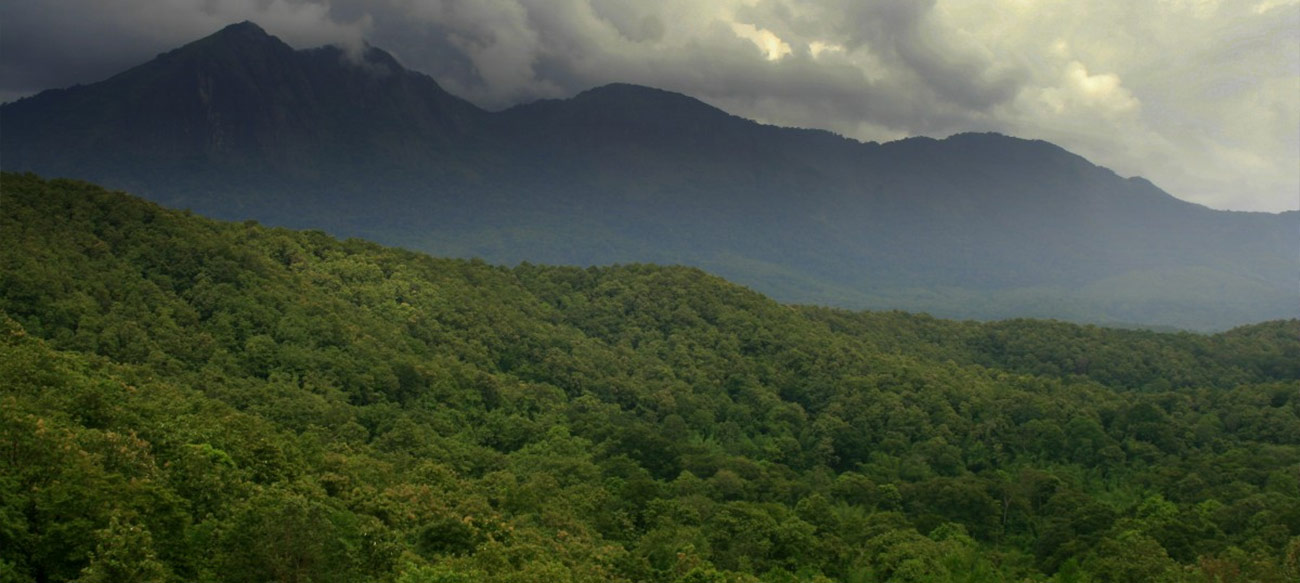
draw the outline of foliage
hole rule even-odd
[[[1300,321],[1268,322],[1211,336],[1118,330],[1025,320],[978,324],[897,313],[858,313],[781,305],[695,269],[641,265],[585,269],[448,260],[321,234],[205,220],[81,183],[4,173],[0,203],[0,581],[655,581],[1289,581],[1300,562]]]

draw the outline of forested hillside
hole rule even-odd
[[[957,322],[901,313],[861,313],[784,305],[695,269],[638,265],[583,269],[449,260],[327,235],[207,220],[83,183],[4,173],[0,178],[0,581],[664,582],[931,581],[1295,581],[1300,575],[1300,321],[1268,322],[1211,336],[1116,330],[1043,321]]]

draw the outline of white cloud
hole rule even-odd
[[[824,53],[842,53],[845,51],[844,47],[840,45],[827,43],[822,41],[814,40],[808,44],[808,48],[811,55],[815,58],[820,57]]]
[[[1090,74],[1084,64],[1076,60],[1069,63],[1063,71],[1058,85],[1028,90],[1046,107],[1046,113],[1057,115],[1080,114],[1090,116],[1114,117],[1131,114],[1138,110],[1140,103],[1129,91],[1122,86],[1120,78],[1113,73],[1097,74]]]
[[[1144,175],[1177,196],[1219,208],[1278,210],[1300,207],[1300,37],[1300,2],[1221,2],[1213,0],[1163,0],[1159,2],[1067,2],[1063,0],[949,0],[943,3],[948,27],[969,31],[1002,60],[1017,60],[1030,72],[1016,100],[995,112],[998,126],[1018,135],[1052,140],[1120,173]]]
[[[1253,7],[1253,11],[1258,14],[1262,14],[1277,8],[1282,8],[1295,5],[1300,4],[1300,0],[1264,0],[1259,2]]]
[[[737,36],[752,41],[768,61],[774,61],[791,54],[792,50],[789,44],[784,41],[769,30],[758,28],[750,24],[745,23],[731,22],[731,27]]]

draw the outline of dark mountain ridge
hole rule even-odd
[[[149,62],[94,85],[41,94],[6,106],[5,133],[15,138],[53,131],[55,139],[6,139],[4,153],[7,167],[52,166],[51,171],[82,171],[157,186],[140,167],[145,160],[156,169],[186,166],[205,175],[213,170],[246,174],[275,173],[290,179],[309,179],[322,174],[341,175],[369,163],[397,159],[408,165],[445,151],[461,139],[483,111],[447,93],[428,77],[406,71],[389,54],[369,46],[356,56],[332,46],[298,52],[247,21],[161,55]]]
[[[682,263],[703,267],[789,302],[919,310],[960,317],[1032,316],[1208,329],[1300,314],[1297,215],[1215,211],[1176,199],[1141,178],[1126,179],[1049,143],[991,134],[960,134],[943,140],[916,138],[883,144],[857,142],[823,131],[767,126],[740,118],[684,95],[627,84],[606,85],[563,100],[545,100],[491,113],[444,91],[428,76],[404,69],[390,54],[369,46],[354,52],[332,47],[296,51],[251,23],[241,22],[100,83],[47,92],[0,107],[0,150],[5,169],[93,180],[215,217],[314,228],[455,256],[475,256],[502,263],[606,264],[624,262]]]

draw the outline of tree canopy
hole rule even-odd
[[[493,265],[430,256],[322,234],[208,220],[78,182],[4,173],[0,203],[0,581],[376,581],[400,583],[491,581],[817,582],[832,581],[1294,581],[1300,574],[1300,320],[1268,322],[1211,335],[1111,329],[1046,321],[956,322],[897,312],[857,312],[784,305],[695,269],[642,265],[591,268]]]

